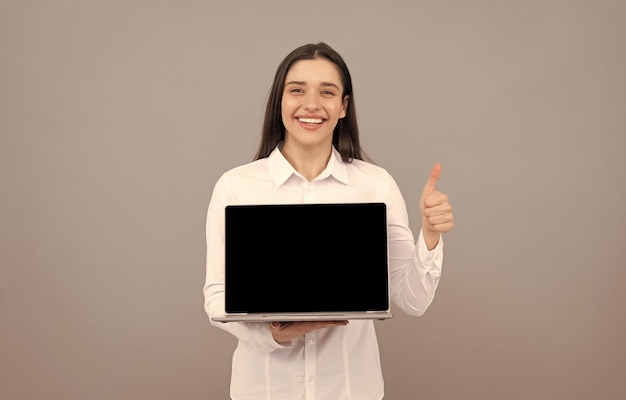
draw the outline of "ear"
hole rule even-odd
[[[345,95],[342,101],[342,108],[340,116],[340,119],[344,118],[347,114],[347,110],[349,103],[349,95]]]

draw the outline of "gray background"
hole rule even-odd
[[[444,164],[439,188],[450,195],[458,225],[446,238],[445,270],[435,302],[423,318],[400,316],[377,324],[388,399],[619,399],[626,390],[626,320],[623,309],[626,302],[626,156],[626,3],[622,1],[230,1],[1,1],[0,13],[0,399],[227,399],[233,337],[209,325],[203,306],[205,212],[214,182],[223,171],[252,159],[258,141],[263,109],[276,66],[289,51],[304,43],[325,41],[342,53],[352,72],[363,144],[367,152],[396,178],[405,196],[415,230],[419,229],[418,197],[434,161]]]

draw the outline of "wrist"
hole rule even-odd
[[[433,231],[422,227],[422,233],[424,241],[428,250],[432,250],[436,247],[439,242],[441,235],[439,232]]]

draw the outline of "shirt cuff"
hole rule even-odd
[[[417,252],[419,263],[422,267],[426,268],[433,275],[440,276],[443,262],[443,235],[441,235],[438,243],[432,250],[428,250],[425,240],[423,236],[423,232],[421,228],[417,242]]]
[[[256,341],[263,347],[269,349],[272,351],[279,349],[290,348],[292,347],[292,341],[280,343],[276,342],[269,328],[269,323],[260,322],[256,328],[255,332],[257,336]]]

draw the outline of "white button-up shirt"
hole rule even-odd
[[[207,267],[204,291],[206,312],[210,317],[224,315],[224,210],[227,204],[262,204],[380,202],[386,203],[388,228],[390,293],[393,303],[407,314],[421,316],[432,302],[441,272],[443,253],[442,239],[434,250],[428,251],[421,232],[416,243],[408,224],[409,220],[404,200],[394,179],[382,168],[360,160],[344,163],[335,148],[324,172],[310,182],[299,174],[276,148],[269,157],[235,168],[222,175],[215,185],[208,210],[206,231],[207,245]],[[286,344],[279,344],[273,339],[267,323],[241,322],[210,322],[235,336],[239,341],[232,362],[231,395],[233,400],[378,400],[384,398],[383,382],[378,345],[373,322],[369,320],[353,320],[347,325],[317,330]]]

